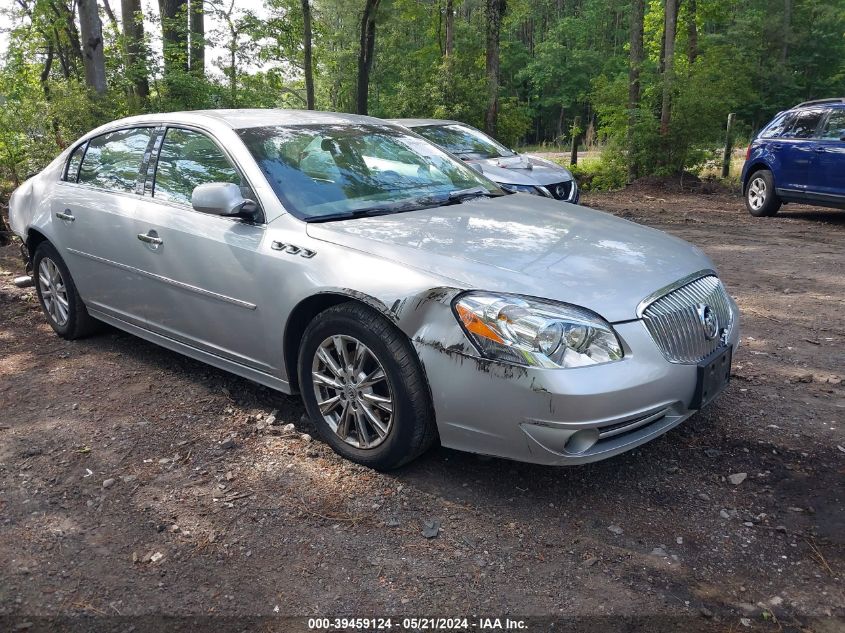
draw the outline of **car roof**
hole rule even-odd
[[[792,110],[807,109],[812,109],[827,106],[831,106],[836,107],[841,106],[845,106],[845,97],[839,98],[830,98],[813,100],[802,102],[790,109]]]
[[[453,124],[468,125],[459,121],[438,119],[414,118],[407,118],[403,119],[385,119],[387,122],[403,126],[409,128],[433,125],[449,125]]]
[[[337,124],[385,124],[382,120],[372,117],[352,114],[305,110],[275,109],[210,109],[201,110],[146,114],[129,117],[111,122],[104,127],[121,127],[134,124],[166,123],[177,123],[188,124],[193,123],[222,124],[233,129],[282,125]]]

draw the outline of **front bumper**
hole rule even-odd
[[[598,461],[632,449],[668,431],[696,412],[688,407],[693,399],[697,381],[697,365],[671,364],[663,356],[641,320],[614,325],[625,350],[624,360],[591,367],[553,370],[506,365],[478,358],[452,347],[426,344],[418,340],[416,345],[430,383],[441,444],[451,448],[546,465],[567,465]],[[736,345],[740,329],[735,322],[729,343]]]

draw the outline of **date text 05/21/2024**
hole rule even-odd
[[[527,626],[526,622],[520,619],[500,618],[480,618],[474,619],[463,617],[439,618],[435,617],[425,618],[406,618],[398,619],[377,618],[308,618],[308,629],[318,631],[347,630],[389,630],[393,629],[418,631],[425,630],[463,631],[472,630],[484,631],[503,630],[525,630]]]

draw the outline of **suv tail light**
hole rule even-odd
[[[752,147],[749,143],[749,146],[747,147],[745,159],[747,161],[749,160],[751,153]]]

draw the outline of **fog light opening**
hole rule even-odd
[[[599,433],[597,429],[583,429],[570,436],[564,447],[566,452],[576,454],[584,453],[595,445],[599,438]]]

